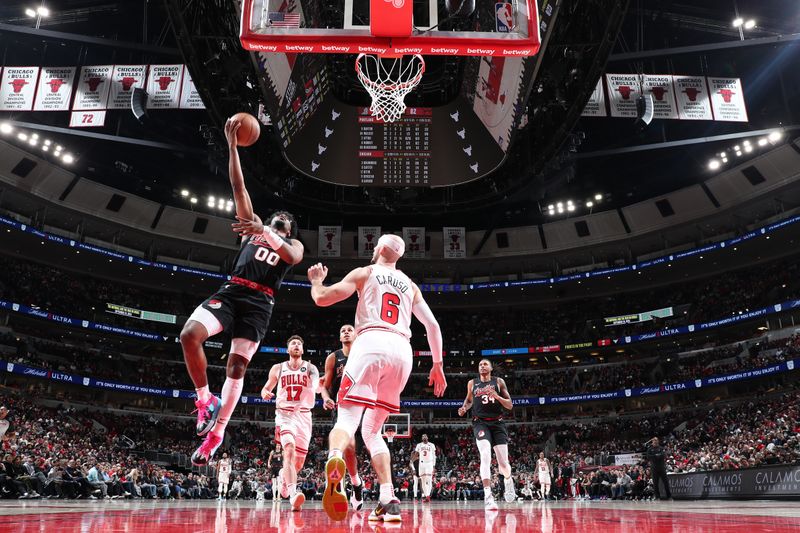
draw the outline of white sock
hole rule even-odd
[[[379,502],[383,505],[387,504],[394,498],[393,487],[392,483],[387,483],[385,484],[380,484],[380,491]]]
[[[362,483],[362,481],[359,475],[357,473],[355,476],[351,476],[351,484],[354,486],[360,486]]]
[[[212,432],[218,436],[223,436],[227,425],[234,410],[240,399],[243,387],[244,378],[235,379],[227,377],[223,385],[221,399],[223,405],[218,416],[217,422]]]
[[[206,403],[211,397],[211,393],[210,393],[208,385],[200,388],[195,388],[199,402]]]
[[[328,455],[328,459],[330,459],[334,457],[343,458],[343,455],[342,450],[338,449],[331,449]]]
[[[489,497],[492,495],[490,487],[484,487],[484,495],[485,497]]]
[[[290,498],[295,495],[296,491],[296,483],[294,484],[289,484],[287,485],[288,489],[288,493]]]

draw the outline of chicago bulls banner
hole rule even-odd
[[[131,105],[131,93],[134,88],[143,88],[145,83],[145,77],[146,65],[116,65],[113,70],[110,96],[107,107],[110,109],[130,109]]]
[[[410,258],[425,258],[425,227],[403,227],[403,238],[405,242],[405,257]]]
[[[744,100],[742,87],[740,79],[734,78],[722,78],[708,77],[708,86],[710,90],[712,108],[714,116],[714,120],[721,121],[748,122],[748,118]]]
[[[675,88],[678,106],[679,118],[685,120],[713,120],[713,116],[711,111],[710,100],[705,78],[701,76],[673,76],[673,83]]]
[[[639,76],[635,74],[606,74],[606,78],[608,86],[610,108],[612,117],[637,117],[636,100],[641,94]]]
[[[180,109],[205,109],[205,107],[193,81],[187,67],[184,64],[183,77],[180,100]]]
[[[37,92],[34,105],[34,111],[65,111],[69,109],[72,93],[72,88],[75,76],[76,67],[43,67],[39,79]]]
[[[586,104],[582,113],[582,116],[587,116],[606,117],[607,113],[605,101],[605,95],[603,83],[603,79],[600,77],[594,90]]]
[[[154,108],[178,108],[180,101],[180,92],[183,70],[183,65],[150,65],[149,69],[147,87],[148,99],[147,106],[149,109]]]
[[[466,257],[466,238],[465,227],[443,227],[443,236],[444,258],[450,259]]]
[[[644,75],[643,84],[643,91],[645,95],[650,94],[653,96],[654,111],[654,118],[661,119],[678,119],[678,111],[674,93],[674,89],[671,75]]]
[[[381,226],[358,226],[358,256],[364,258],[371,258],[376,244],[381,234]]]
[[[341,253],[341,226],[319,226],[318,237],[318,257],[340,257]]]
[[[5,67],[2,73],[2,78],[0,81],[0,111],[30,111],[33,106],[34,99],[40,67]]]
[[[76,111],[101,110],[106,108],[108,97],[110,91],[111,83],[112,65],[106,65],[102,66],[82,66],[72,109]]]

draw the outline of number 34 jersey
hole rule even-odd
[[[355,329],[359,334],[365,330],[374,329],[388,330],[401,334],[407,338],[411,337],[410,325],[415,291],[415,285],[402,271],[385,267],[381,265],[371,265],[369,275],[359,293],[359,300],[356,311],[355,322]]]

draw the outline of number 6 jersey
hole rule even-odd
[[[358,295],[359,299],[356,311],[355,322],[355,328],[358,334],[370,329],[387,330],[398,333],[407,338],[411,337],[410,325],[415,291],[415,287],[413,283],[402,271],[375,264],[369,266],[370,272],[368,277]]]

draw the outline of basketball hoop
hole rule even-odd
[[[355,64],[355,70],[360,81],[372,98],[372,104],[369,109],[372,116],[384,122],[395,122],[401,117],[406,108],[404,99],[421,81],[425,68],[425,61],[419,54],[389,58],[368,54],[360,53],[357,58]]]
[[[385,435],[389,443],[392,443],[394,438],[396,434],[396,431],[392,429],[387,428],[386,432],[385,430]]]

